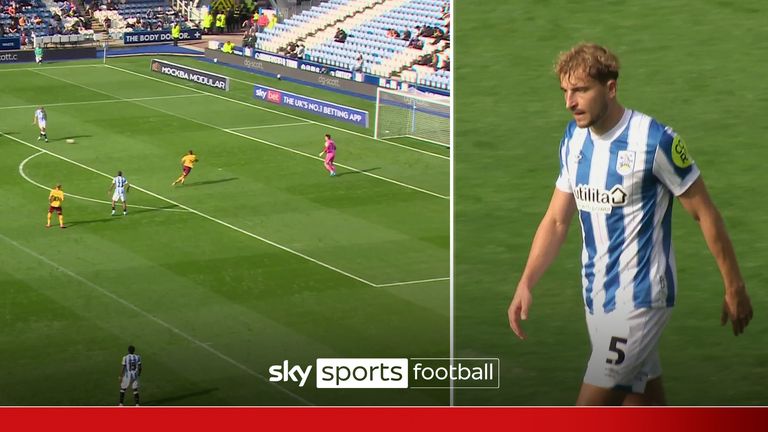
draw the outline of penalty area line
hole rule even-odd
[[[30,183],[45,190],[51,189],[51,187],[43,185],[33,180],[27,176],[24,170],[26,163],[35,157],[46,153],[41,151],[28,157],[19,164],[18,171],[21,176]],[[188,211],[183,209],[167,208],[153,207],[133,204],[129,207],[142,209],[178,212],[188,213]],[[94,198],[85,197],[67,192],[66,197],[73,198],[93,202],[104,204],[111,205],[111,201],[94,199]]]
[[[376,287],[376,284],[326,263],[256,234],[243,229],[209,215],[177,202],[136,185],[131,187],[157,198],[209,220],[263,242],[326,268],[372,287]],[[0,131],[0,136],[7,138],[75,165],[108,178],[112,178],[111,176],[96,169],[40,147],[4,133]]]

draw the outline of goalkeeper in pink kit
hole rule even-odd
[[[335,142],[331,138],[330,134],[325,134],[325,149],[318,155],[322,158],[325,153],[325,159],[324,164],[326,169],[330,172],[330,176],[336,176],[336,172],[335,168],[333,164],[335,156],[336,149]]]

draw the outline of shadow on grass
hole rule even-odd
[[[105,218],[88,220],[68,221],[64,224],[69,228],[74,227],[80,225],[84,225],[98,223],[103,223],[110,222],[116,218],[116,216],[110,216]]]
[[[178,186],[183,187],[192,187],[199,186],[208,185],[227,182],[238,180],[238,178],[236,177],[232,177],[230,178],[220,179],[216,180],[212,180],[196,182],[191,182],[193,183],[186,182],[182,185],[178,185]]]
[[[336,178],[337,177],[348,175],[360,174],[369,172],[374,171],[380,169],[380,167],[373,167],[375,168],[370,168],[366,169],[351,171],[337,172]]]
[[[108,217],[89,220],[78,220],[66,223],[67,228],[79,225],[85,225],[89,224],[110,222],[123,217],[129,217],[138,214],[155,212],[163,210],[179,208],[178,206],[170,204],[162,207],[145,209],[146,208],[132,208],[129,203],[128,208],[128,215],[122,215],[122,207],[117,206],[115,215],[111,215],[111,209],[109,206],[105,206]]]
[[[85,138],[92,137],[92,135],[73,135],[71,136],[66,136],[59,138],[51,139],[48,141],[53,142],[60,142],[68,140],[66,139],[70,139]]]

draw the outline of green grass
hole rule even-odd
[[[256,82],[372,111],[372,103],[268,79],[191,59],[168,59],[236,77],[228,94],[149,72],[149,58],[130,58],[107,61],[0,67],[4,90],[0,96],[0,141],[4,155],[0,164],[0,191],[5,209],[0,217],[0,281],[0,343],[3,347],[0,405],[113,405],[117,400],[119,361],[129,343],[136,346],[144,361],[142,398],[147,405],[376,405],[447,404],[447,391],[333,391],[265,381],[269,366],[287,360],[295,364],[312,364],[317,357],[446,357],[449,352],[448,274],[449,270],[449,160],[445,149],[411,140],[396,143],[371,139],[370,131],[256,102],[250,94]],[[129,216],[110,217],[107,189],[116,171],[121,169],[134,187],[129,194]],[[67,230],[43,228],[49,187],[62,182]],[[323,133],[331,133],[339,146],[339,177],[329,178],[317,155],[323,148]],[[179,159],[191,147],[201,158],[184,187],[169,186],[180,172]],[[37,128],[31,124],[34,105],[46,105],[50,143],[36,142]]]
[[[768,378],[768,323],[763,316],[768,304],[765,292],[768,230],[766,205],[759,197],[768,150],[762,143],[768,133],[768,85],[761,73],[767,65],[768,31],[764,23],[766,8],[762,2],[639,2],[571,1],[497,2],[491,11],[468,2],[456,3],[455,210],[455,304],[456,356],[501,357],[501,390],[461,390],[456,393],[456,404],[501,405],[568,405],[574,402],[590,352],[580,291],[580,229],[575,222],[561,254],[534,291],[534,304],[525,326],[530,339],[521,343],[508,328],[506,310],[526,259],[532,236],[549,200],[558,171],[557,146],[569,117],[551,69],[556,54],[581,41],[597,41],[615,50],[622,63],[618,98],[627,106],[652,115],[684,136],[728,225],[755,309],[755,319],[743,336],[736,338],[718,324],[723,284],[697,226],[677,203],[673,222],[680,286],[678,303],[660,344],[668,402],[680,405],[768,405],[765,383]]]

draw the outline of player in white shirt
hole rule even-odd
[[[125,394],[128,387],[132,387],[135,405],[138,406],[140,401],[139,396],[139,380],[142,370],[141,356],[135,353],[135,347],[131,345],[128,348],[128,354],[122,357],[121,366],[121,372],[119,377],[120,385],[119,405],[123,406]]]
[[[576,403],[580,405],[657,405],[666,403],[661,377],[658,342],[675,301],[677,286],[675,262],[671,239],[672,198],[677,197],[685,209],[699,224],[708,246],[715,258],[725,284],[725,293],[721,319],[723,325],[730,320],[735,335],[742,333],[752,317],[752,308],[731,242],[719,212],[712,202],[700,174],[683,141],[676,133],[647,115],[624,108],[616,98],[619,64],[615,55],[599,45],[581,44],[560,55],[556,67],[567,108],[573,115],[560,145],[560,172],[550,204],[536,232],[527,262],[508,311],[510,326],[520,339],[527,338],[519,323],[527,318],[532,299],[531,290],[555,258],[565,239],[574,214],[578,213],[582,229],[582,286],[592,352]]]
[[[130,186],[126,178],[122,175],[122,171],[118,171],[116,176],[113,179],[109,189],[108,188],[108,193],[112,192],[112,211],[111,213],[114,217],[116,204],[118,200],[122,202],[123,208],[123,215],[127,215],[127,206],[126,195],[129,190]]]
[[[48,143],[47,131],[46,133],[47,118],[47,114],[44,107],[40,106],[35,112],[33,122],[33,124],[37,123],[40,131],[40,134],[37,140],[39,141],[43,138]]]

